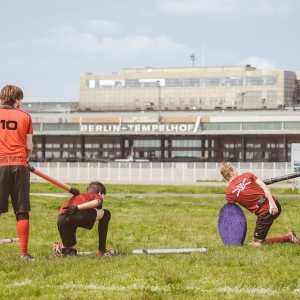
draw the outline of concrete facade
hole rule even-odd
[[[183,68],[152,68],[148,67],[142,68],[123,69],[123,73],[103,74],[93,74],[89,73],[80,75],[80,90],[79,109],[85,111],[152,110],[191,110],[240,109],[276,109],[291,106],[295,106],[300,99],[300,73],[281,70],[268,71],[264,70],[259,70],[249,65],[233,67],[205,67]]]

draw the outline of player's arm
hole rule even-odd
[[[101,209],[102,207],[102,200],[98,199],[96,199],[91,201],[90,201],[83,204],[77,205],[79,211],[80,210],[84,210],[92,208],[96,208]]]
[[[278,208],[277,207],[270,191],[266,184],[261,180],[258,177],[257,180],[254,182],[258,185],[263,189],[264,193],[267,198],[269,202],[270,210],[270,214],[276,214],[278,212]]]
[[[77,212],[77,211],[89,209],[93,208],[100,209],[102,208],[102,204],[103,200],[101,199],[97,199],[90,201],[83,204],[75,205],[71,206],[67,206],[62,209],[65,209],[67,214],[72,214]]]
[[[29,159],[33,150],[32,134],[26,134],[26,152],[27,160]]]

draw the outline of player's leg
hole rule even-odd
[[[276,218],[280,215],[281,211],[281,207],[278,201],[276,201],[276,204],[278,208],[278,213],[272,216],[269,212],[259,217],[258,217],[254,234],[254,242],[273,243],[281,243],[290,242],[290,237],[286,235],[284,236],[275,237],[269,238],[266,239],[267,233],[268,235],[269,230],[273,223]]]
[[[60,235],[62,241],[62,245],[61,246],[58,242],[54,244],[54,255],[55,257],[64,256],[76,256],[77,254],[76,246],[77,242],[76,239],[76,235],[77,225],[72,222],[72,218],[68,215],[65,214],[61,215],[61,213],[58,217],[58,221],[57,224]]]
[[[8,207],[9,207],[8,203],[8,199],[10,194],[11,186],[13,181],[11,177],[10,166],[1,166],[0,169],[0,214],[8,212]]]
[[[71,215],[67,214],[60,214],[58,217],[58,228],[61,238],[62,242],[61,251],[62,255],[70,255],[72,256],[77,255],[76,245],[77,245],[76,235],[76,231],[78,227],[84,228],[90,230],[93,228],[97,215],[96,209],[86,209],[88,210],[83,210]]]
[[[20,258],[32,260],[33,259],[28,252],[28,247],[30,227],[29,214],[30,209],[31,211],[30,202],[30,173],[27,167],[23,166],[10,166],[11,176],[15,182],[11,187],[10,192],[13,206],[16,217],[17,225],[16,224],[19,239],[20,243]]]
[[[97,216],[96,221],[100,221],[98,223],[98,229],[99,241],[97,255],[102,256],[109,256],[114,255],[114,253],[108,249],[106,247],[106,243],[108,231],[109,222],[111,218],[111,214],[109,210],[105,209],[101,209],[101,210],[96,209],[97,213]]]

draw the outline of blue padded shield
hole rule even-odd
[[[243,245],[246,236],[247,228],[247,222],[246,217],[242,209],[237,205],[233,203],[226,203],[222,208],[219,214],[218,223],[218,228],[221,239],[224,244],[228,246],[237,245]]]

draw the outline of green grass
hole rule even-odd
[[[35,261],[19,261],[18,243],[0,244],[0,299],[179,299],[300,299],[300,246],[293,244],[284,244],[266,245],[259,247],[227,247],[222,244],[217,230],[218,214],[225,201],[220,197],[159,197],[155,198],[144,196],[136,198],[129,196],[121,198],[106,196],[104,204],[112,213],[107,246],[120,252],[136,249],[155,249],[207,247],[207,254],[197,253],[186,255],[175,254],[161,255],[121,255],[110,258],[99,258],[93,255],[70,258],[52,258],[52,244],[59,240],[56,224],[57,210],[65,199],[53,197],[32,196],[31,229],[29,252],[35,257]],[[299,217],[300,203],[296,197],[284,196],[279,200],[283,208],[282,215],[275,221],[268,236],[277,236],[286,234],[290,230],[300,231],[300,221]],[[97,225],[90,231],[79,229],[77,236],[79,251],[92,251],[97,249]],[[0,239],[16,237],[15,219],[11,209],[9,213],[1,215]],[[256,217],[247,212],[248,228],[246,241],[251,241]],[[152,193],[152,187],[140,187],[141,191]],[[40,188],[43,192],[48,189],[44,184],[40,184]],[[118,193],[122,191],[122,186],[118,186]],[[176,187],[178,194],[182,188]],[[134,185],[123,189],[131,189]],[[183,188],[182,193],[188,193]]]
[[[227,187],[223,185],[221,186],[201,186],[159,185],[149,185],[127,184],[105,184],[108,194],[116,194],[120,193],[127,194],[189,194],[224,194]],[[50,183],[31,182],[31,193],[61,193],[65,191],[60,188]],[[295,195],[299,194],[298,188],[293,190],[293,192],[291,188],[285,188],[277,187],[275,188],[269,187],[273,194],[280,194]],[[86,190],[86,184],[68,183],[68,185],[78,188],[82,192]]]

